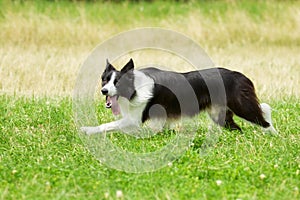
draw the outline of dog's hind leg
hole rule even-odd
[[[222,106],[214,105],[213,107],[212,105],[208,111],[210,118],[217,124],[222,127],[224,127],[230,130],[237,130],[241,131],[241,128],[234,122],[233,117],[233,112]]]
[[[225,122],[226,110],[221,106],[215,105],[211,105],[211,106],[207,111],[209,115],[213,122],[214,122],[219,125],[223,127],[225,126]]]
[[[217,124],[230,130],[237,130],[242,131],[240,127],[234,122],[233,117],[233,112],[224,107],[218,106],[211,106],[209,110],[208,111],[210,118]]]
[[[234,122],[233,117],[233,112],[229,110],[227,110],[226,113],[225,124],[225,128],[228,128],[230,130],[238,130],[242,132],[241,128]]]

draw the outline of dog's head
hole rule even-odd
[[[106,96],[106,107],[111,108],[109,107],[113,108],[113,113],[114,111],[114,104],[117,104],[116,99],[120,96],[130,100],[134,97],[136,93],[134,85],[134,74],[133,72],[134,68],[134,64],[132,59],[130,59],[130,60],[119,72],[107,59],[105,71],[103,73],[101,78],[102,80],[102,88],[101,90],[102,94]]]

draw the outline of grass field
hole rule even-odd
[[[207,1],[201,2],[191,1],[187,3],[173,2],[131,3],[127,1],[118,3],[106,2],[84,2],[12,1],[1,0],[0,5],[0,172],[0,199],[299,199],[300,177],[300,103],[299,99],[300,69],[300,1]],[[184,155],[168,166],[155,172],[136,174],[127,173],[108,168],[91,155],[79,137],[72,110],[72,93],[77,75],[81,65],[94,47],[115,34],[130,29],[145,26],[153,26],[171,29],[185,34],[199,43],[205,50],[216,64],[243,72],[253,80],[261,101],[269,103],[273,108],[273,116],[274,124],[279,133],[277,137],[263,134],[260,128],[237,118],[238,123],[243,126],[244,134],[225,131],[206,155],[199,154],[207,128],[204,119],[191,146]],[[113,135],[112,140],[133,151],[151,151],[154,145],[162,146],[168,136],[161,135],[157,140],[131,142],[127,137]],[[158,58],[150,54],[141,54],[133,55],[138,66]],[[112,118],[102,105],[103,101],[99,103],[98,111],[105,114],[102,122]],[[162,59],[162,64],[176,66],[177,61]],[[119,60],[115,64],[123,64]]]

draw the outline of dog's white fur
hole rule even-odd
[[[152,90],[154,86],[154,81],[143,73],[134,69],[134,74],[135,78],[134,81],[134,85],[136,89],[136,96],[133,101],[129,102],[126,98],[119,97],[118,102],[119,103],[122,117],[121,119],[98,126],[92,127],[81,127],[81,131],[82,131],[89,135],[91,134],[107,132],[114,131],[129,130],[135,130],[139,128],[142,122],[141,119],[143,111],[149,99],[152,98]],[[114,85],[115,74],[114,71],[111,80],[102,88],[108,89],[109,93],[108,95],[112,96],[117,93],[116,89]]]
[[[125,98],[120,96],[118,100],[122,117],[121,119],[98,126],[90,127],[81,127],[81,131],[82,131],[89,135],[99,133],[114,131],[124,131],[129,130],[130,131],[138,129],[142,123],[142,115],[148,102],[153,96],[154,80],[142,72],[134,70],[134,86],[136,90],[136,94],[135,98],[130,101]],[[261,103],[260,106],[263,113],[263,116],[270,125],[266,130],[271,132],[277,135],[277,132],[272,124],[271,115],[271,107],[265,103]],[[116,78],[116,74],[114,71],[108,83],[104,85],[102,89],[108,89],[108,96],[113,96],[117,94],[117,90],[114,84]],[[225,109],[220,107],[215,107],[211,106],[209,110],[207,110],[213,120],[217,121],[218,115],[221,109]]]
[[[117,94],[117,92],[116,88],[114,84],[114,82],[116,78],[116,73],[114,72],[113,71],[110,81],[106,84],[105,85],[102,89],[106,89],[108,90],[108,94],[109,96],[113,96]]]
[[[260,106],[262,110],[264,119],[271,125],[267,128],[265,130],[270,132],[274,134],[278,134],[278,133],[274,127],[272,123],[271,114],[271,110],[272,112],[270,105],[269,105],[266,103],[261,103]]]

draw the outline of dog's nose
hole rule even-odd
[[[108,89],[104,88],[101,90],[101,91],[103,95],[107,95],[108,93]]]

